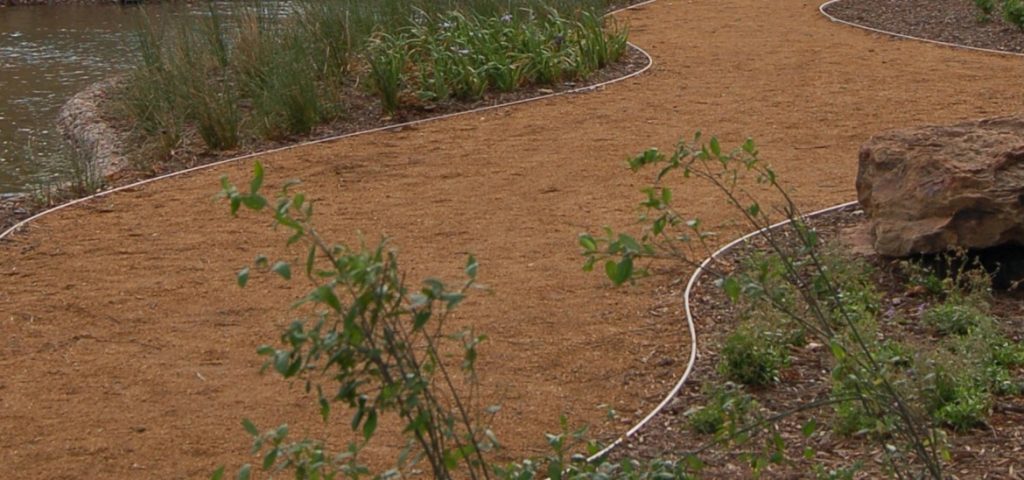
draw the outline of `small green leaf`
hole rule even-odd
[[[287,377],[291,366],[290,357],[289,352],[281,350],[276,352],[274,356],[274,367],[276,371],[283,376]]]
[[[585,252],[594,252],[597,248],[597,244],[595,239],[589,234],[581,234],[579,237],[579,245],[583,248]]]
[[[310,296],[311,300],[321,303],[326,304],[336,312],[341,312],[342,308],[340,301],[331,287],[326,285],[317,288]]]
[[[255,424],[251,420],[247,419],[243,419],[242,422],[243,427],[250,435],[255,436],[259,436],[259,432]]]
[[[259,211],[266,207],[267,201],[263,196],[254,193],[254,194],[247,195],[239,197],[242,204],[251,210]]]
[[[845,359],[846,353],[845,349],[837,340],[831,340],[830,343],[830,348],[832,353],[834,357],[837,361],[841,361]]]
[[[627,256],[617,263],[610,260],[605,263],[606,273],[615,286],[621,285],[627,281],[632,277],[633,269],[633,262],[631,257]]]
[[[249,480],[251,477],[251,465],[245,464],[240,468],[238,473],[236,477],[237,480]]]
[[[263,470],[269,470],[275,463],[280,450],[277,448],[273,448],[266,454],[263,460],[262,466]]]
[[[225,472],[225,468],[224,466],[220,466],[212,475],[209,480],[223,480],[223,477]]]
[[[425,308],[416,311],[413,317],[413,330],[418,331],[424,327],[431,317],[431,312],[429,308]]]
[[[270,270],[287,280],[291,280],[291,271],[290,264],[286,262],[282,261],[277,261]]]
[[[376,410],[370,410],[365,422],[363,425],[363,435],[365,440],[369,440],[374,434],[377,427],[377,414]]]
[[[253,194],[257,193],[260,189],[262,185],[264,176],[264,170],[261,162],[257,161],[254,164],[254,168],[253,177],[250,184],[250,192]]]
[[[605,264],[605,271],[608,278],[614,283],[616,278],[618,278],[618,270],[616,262],[612,261],[613,260],[608,260]]]
[[[267,267],[269,264],[268,258],[264,255],[258,255],[254,261],[254,265],[258,268],[262,269]]]
[[[721,147],[719,141],[715,136],[710,139],[710,147],[711,153],[715,155],[716,157],[721,155]]]
[[[738,300],[741,292],[741,285],[734,277],[730,277],[723,280],[722,287],[727,296],[730,300],[734,302]]]
[[[311,277],[313,271],[317,250],[316,245],[312,245],[309,250],[306,261],[306,271],[307,277]]]
[[[817,425],[816,421],[812,418],[807,421],[803,426],[801,432],[804,437],[809,437],[817,430]]]
[[[329,419],[331,408],[330,404],[326,397],[325,397],[320,393],[318,401],[320,408],[320,414],[324,422],[327,423]]]
[[[748,138],[745,142],[742,147],[743,151],[747,153],[752,155],[756,153],[756,149],[755,144],[753,139]]]
[[[474,280],[476,279],[479,266],[477,259],[473,255],[469,255],[469,256],[465,270],[466,273],[469,278]]]
[[[249,278],[250,274],[250,270],[247,266],[239,271],[236,275],[237,284],[243,288],[247,285]]]

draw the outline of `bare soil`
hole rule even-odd
[[[975,5],[973,0],[842,0],[827,6],[826,11],[837,18],[885,31],[926,39],[974,47],[1018,53],[1024,53],[1024,31],[1002,19],[1000,10],[1002,2],[996,0],[996,8],[992,15],[986,16]]]
[[[800,0],[661,1],[621,15],[630,24],[633,40],[654,55],[652,73],[590,94],[558,98],[262,156],[273,186],[295,177],[318,204],[318,221],[329,238],[391,237],[414,279],[429,275],[456,278],[466,251],[478,255],[482,279],[495,293],[468,300],[456,320],[490,336],[479,361],[486,399],[504,404],[494,427],[507,446],[508,459],[545,451],[543,432],[556,430],[561,412],[577,423],[591,423],[600,438],[611,439],[653,406],[681,373],[688,352],[679,296],[681,278],[613,290],[599,275],[581,273],[575,235],[607,224],[620,229],[634,224],[639,188],[651,179],[630,175],[623,159],[653,145],[668,147],[699,128],[735,146],[751,135],[803,207],[808,210],[852,199],[858,146],[874,132],[895,127],[1013,113],[1024,107],[1017,83],[1024,73],[1021,60],[890,40],[831,23],[817,13],[817,3]],[[203,478],[219,464],[234,466],[250,460],[248,439],[238,422],[247,416],[263,427],[287,421],[297,435],[325,436],[338,447],[348,435],[345,422],[323,426],[303,389],[259,373],[255,345],[272,342],[290,317],[287,306],[304,288],[259,281],[239,291],[232,274],[260,252],[276,257],[298,256],[259,218],[230,219],[225,206],[213,200],[221,174],[241,182],[252,166],[242,161],[119,193],[44,217],[0,246],[0,478]],[[742,229],[707,188],[694,184],[676,193],[724,242]],[[400,446],[387,432],[371,454],[384,460]],[[607,406],[620,413],[618,421],[604,421]]]

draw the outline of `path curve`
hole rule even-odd
[[[616,425],[600,424],[606,404],[628,419],[640,417],[666,391],[683,366],[673,364],[676,352],[687,345],[677,322],[679,285],[610,290],[599,276],[580,274],[574,234],[604,225],[631,226],[637,190],[646,180],[629,174],[621,160],[651,145],[668,146],[699,127],[733,145],[750,135],[808,209],[851,197],[857,147],[873,132],[904,125],[1009,113],[1020,109],[1024,100],[1009,86],[1024,73],[1021,62],[903,42],[884,42],[858,31],[838,30],[802,1],[725,0],[718,2],[664,0],[627,14],[635,40],[659,62],[649,75],[588,95],[559,98],[372,135],[265,156],[264,161],[271,179],[301,177],[320,206],[319,218],[333,238],[351,238],[353,230],[390,234],[416,278],[431,273],[454,275],[463,252],[474,251],[483,264],[481,276],[497,293],[470,301],[458,317],[493,338],[480,355],[484,382],[499,386],[488,397],[506,405],[495,427],[515,455],[540,451],[543,431],[556,429],[555,411],[614,432]],[[256,220],[228,220],[223,206],[210,200],[220,173],[244,179],[246,166],[227,165],[114,195],[45,217],[0,247],[0,349],[0,470],[51,478],[159,477],[193,479],[219,463],[237,463],[248,449],[237,418],[250,415],[262,426],[290,418],[296,431],[339,438],[318,425],[304,396],[276,379],[256,377],[252,345],[269,342],[288,314],[282,307],[299,292],[270,281],[256,282],[243,292],[232,287],[232,272],[263,250],[280,257],[295,254],[278,248],[282,239]],[[709,189],[694,185],[687,190],[692,212],[726,237],[738,231],[738,219],[722,215]]]
[[[966,45],[914,36],[872,27],[843,19],[831,14],[827,11],[828,7],[839,2],[851,0],[830,0],[820,5],[819,9],[820,13],[833,22],[865,30],[870,32],[877,33],[901,39],[923,42],[951,48],[969,50],[993,54],[1024,57],[1024,53],[1014,52]]]
[[[588,461],[595,461],[603,457],[638,433],[665,409],[684,387],[692,372],[698,356],[696,326],[696,320],[692,312],[691,295],[694,288],[711,263],[737,246],[765,232],[762,230],[754,230],[724,245],[704,259],[693,272],[687,281],[683,296],[685,319],[691,342],[686,368],[673,387],[664,397],[645,417],[603,449],[588,457]],[[831,0],[822,4],[819,8],[820,13],[833,22],[906,40],[919,41],[952,48],[970,50],[992,54],[1016,56],[1024,56],[1022,53],[976,47],[907,35],[871,27],[839,18],[827,12],[828,6],[838,2],[851,0]],[[858,204],[857,200],[839,204],[807,214],[803,218],[808,219],[842,210]],[[787,225],[792,222],[787,220],[769,226],[766,230],[773,230]]]

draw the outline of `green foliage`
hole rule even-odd
[[[301,0],[290,4],[288,16],[262,3],[232,5],[227,13],[210,6],[209,15],[174,14],[170,22],[154,24],[145,19],[136,36],[140,59],[127,75],[120,101],[121,110],[134,121],[140,137],[151,146],[151,156],[163,157],[174,151],[191,130],[197,132],[209,150],[231,150],[250,134],[273,140],[310,133],[318,125],[344,115],[355,85],[367,85],[380,101],[382,111],[389,116],[402,108],[452,100],[478,100],[490,91],[506,92],[528,85],[552,85],[560,81],[580,79],[620,58],[626,49],[627,30],[615,26],[605,31],[604,0],[573,2],[566,0],[428,0],[330,1]]]
[[[525,85],[551,85],[564,80],[578,80],[620,58],[627,47],[625,29],[605,30],[605,20],[596,13],[584,10],[577,19],[566,18],[549,8],[543,16],[526,10],[529,21],[518,21],[508,13],[498,17],[471,13],[449,12],[382,38],[375,38],[367,58],[371,70],[370,77],[374,90],[382,99],[386,113],[399,108],[399,98],[429,102],[443,102],[450,99],[477,100],[490,91],[508,92]]]
[[[399,107],[400,95],[402,90],[407,55],[404,45],[406,41],[404,37],[381,34],[369,47],[366,58],[370,68],[370,86],[380,97],[383,111],[387,114],[393,114]]]
[[[106,179],[100,170],[90,145],[80,145],[62,144],[59,152],[45,159],[57,165],[54,169],[57,173],[51,176],[34,180],[29,186],[30,199],[37,208],[49,208],[71,199],[83,197],[101,191],[106,184]],[[23,162],[28,164],[42,162],[35,152],[30,138],[20,154],[23,158]]]
[[[775,381],[787,355],[784,345],[798,339],[826,345],[834,361],[832,398],[808,406],[834,405],[844,431],[878,430],[874,438],[885,443],[882,448],[896,476],[943,478],[941,433],[932,427],[928,413],[920,407],[920,392],[907,387],[911,361],[900,347],[888,351],[876,339],[881,300],[871,281],[869,267],[823,251],[816,231],[806,221],[771,167],[761,162],[756,144],[750,139],[731,151],[724,148],[716,137],[705,141],[699,131],[691,141],[680,141],[670,154],[652,148],[628,160],[631,170],[655,168],[655,184],[643,190],[643,234],[635,235],[606,231],[604,236],[580,235],[586,270],[599,263],[612,266],[628,259],[632,263],[670,259],[694,267],[712,251],[707,242],[714,234],[703,229],[702,222],[675,208],[674,196],[665,181],[673,175],[686,181],[702,181],[718,192],[727,206],[762,235],[758,240],[769,253],[748,263],[754,268],[727,275],[718,271],[715,261],[704,268],[716,277],[726,296],[743,307],[746,322],[728,336],[720,354],[719,372],[728,379],[762,386]],[[746,457],[755,473],[762,471],[768,464],[782,462],[785,450],[777,433],[765,440],[764,453],[748,453]],[[616,285],[632,280],[638,274],[622,275],[610,268],[605,272]],[[763,205],[757,200],[768,192],[775,194],[780,201],[777,205]],[[771,430],[752,427],[739,430],[737,438]],[[713,410],[707,413],[706,431],[719,424]],[[789,223],[783,228],[770,228],[780,220],[772,217],[777,211]],[[777,421],[793,412],[783,412],[764,421]],[[646,269],[639,268],[632,271],[647,273]]]
[[[702,434],[714,434],[719,432],[725,425],[725,414],[719,406],[709,404],[690,414],[689,419],[690,426],[696,432]]]
[[[363,438],[340,455],[328,454],[322,444],[306,440],[288,443],[286,426],[262,434],[247,420],[243,425],[254,439],[254,452],[263,452],[262,470],[291,470],[299,478],[319,478],[332,475],[357,476],[366,469],[357,463],[357,453],[374,437],[381,417],[392,413],[402,420],[408,444],[395,472],[401,473],[416,468],[417,459],[424,458],[435,478],[451,478],[454,470],[464,467],[474,479],[488,470],[483,454],[497,445],[493,434],[480,421],[480,414],[469,410],[474,401],[477,346],[485,339],[467,330],[450,333],[445,328],[445,319],[465,298],[466,291],[474,285],[479,266],[471,255],[465,269],[467,280],[453,290],[437,279],[426,279],[418,290],[407,287],[395,253],[383,242],[374,247],[328,244],[312,225],[313,206],[302,193],[292,194],[286,184],[273,205],[262,195],[263,167],[257,162],[247,190],[241,190],[223,178],[221,191],[234,216],[243,208],[258,212],[269,210],[275,225],[289,232],[288,245],[303,244],[307,250],[304,270],[312,289],[294,305],[299,315],[280,335],[281,347],[261,346],[257,352],[266,358],[263,370],[271,370],[285,378],[303,381],[306,391],[315,394],[322,419],[329,423],[335,404],[342,404],[353,413],[348,425]],[[266,256],[258,256],[253,265],[240,271],[237,277],[240,287],[250,283],[252,273],[269,273],[287,281],[293,278],[290,260],[271,262]],[[456,389],[454,374],[439,352],[447,342],[454,342],[462,353],[461,373],[468,390]]]
[[[946,302],[929,309],[924,315],[925,322],[936,328],[940,333],[948,335],[965,335],[975,329],[991,325],[993,321],[987,314],[973,305],[950,302]]]
[[[1024,1],[1020,0],[1005,0],[1003,6],[1003,13],[1004,19],[1013,25],[1024,31]]]
[[[742,394],[737,390],[728,388],[715,389],[709,396],[709,401],[702,407],[686,413],[691,427],[695,432],[702,434],[717,434],[721,432],[730,433],[735,433],[737,429],[746,425],[752,412],[756,407],[756,403],[750,395]]]
[[[963,431],[983,424],[991,409],[992,399],[984,380],[974,375],[979,373],[976,369],[962,370],[955,370],[949,365],[940,364],[935,367],[930,375],[930,384],[928,390],[931,412],[935,420],[956,430]]]
[[[832,371],[832,397],[838,401],[834,406],[835,418],[833,427],[840,435],[858,435],[869,434],[874,438],[883,439],[888,438],[901,427],[899,417],[887,409],[886,403],[892,399],[883,391],[878,391],[877,383],[880,378],[897,387],[900,396],[910,403],[913,395],[904,389],[905,377],[915,358],[909,347],[894,341],[875,341],[875,326],[866,323],[861,325],[863,336],[868,339],[867,349],[871,352],[875,363],[870,370],[865,370],[865,365],[855,356],[848,356],[842,345],[851,342],[849,338],[841,339],[832,346],[836,363]]]
[[[726,379],[742,384],[752,386],[762,386],[777,382],[780,368],[788,362],[788,356],[784,348],[777,344],[776,340],[768,335],[761,329],[747,326],[739,328],[727,337],[721,350],[718,365],[718,370]]]
[[[973,0],[976,6],[986,17],[992,14],[995,8],[995,0]]]
[[[601,457],[589,462],[586,456],[571,451],[582,445],[590,456],[599,452],[600,446],[586,438],[587,428],[569,429],[567,418],[561,418],[562,433],[546,435],[552,454],[499,468],[489,461],[488,453],[499,446],[495,435],[482,421],[497,412],[496,406],[475,412],[477,348],[485,338],[467,330],[448,332],[445,320],[474,286],[480,266],[471,255],[465,267],[466,280],[454,290],[437,279],[426,279],[417,290],[406,286],[396,253],[383,242],[373,247],[326,243],[313,224],[313,205],[303,194],[290,192],[295,182],[285,184],[274,202],[263,196],[264,170],[257,162],[248,185],[241,188],[222,178],[221,193],[234,217],[247,210],[268,213],[276,227],[288,233],[287,244],[306,247],[305,262],[293,270],[293,261],[260,255],[235,275],[242,288],[266,274],[288,282],[301,270],[310,282],[310,290],[293,305],[297,318],[282,331],[279,346],[262,345],[256,352],[265,358],[263,369],[302,383],[306,392],[315,397],[317,408],[325,424],[333,422],[336,405],[341,404],[353,415],[344,421],[359,437],[341,452],[332,452],[323,441],[306,439],[290,441],[287,424],[263,431],[248,419],[241,424],[253,442],[252,453],[260,455],[256,466],[243,464],[235,478],[250,478],[254,469],[287,474],[301,480],[340,478],[402,478],[427,469],[433,478],[532,480],[543,478],[571,480],[630,480],[687,479],[702,467],[697,459],[640,461],[629,459],[613,462]],[[384,418],[399,418],[407,443],[392,469],[376,474],[359,460],[360,452],[371,442]],[[746,403],[725,404],[719,407],[729,412],[744,411]],[[452,369],[450,352],[461,352],[458,370]],[[210,478],[223,479],[226,471],[222,466]]]
[[[1003,18],[1009,23],[1019,28],[1024,32],[1024,1],[1020,0],[1003,0],[1001,7]],[[996,0],[973,0],[979,12],[978,16],[980,20],[987,21],[995,11],[996,4]]]

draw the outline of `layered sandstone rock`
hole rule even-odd
[[[936,253],[957,248],[975,249],[1011,244],[1024,245],[1024,115],[989,119],[946,126],[928,126],[889,132],[875,136],[862,147],[856,185],[859,200],[870,220],[870,228],[875,250],[881,254],[891,256]]]

